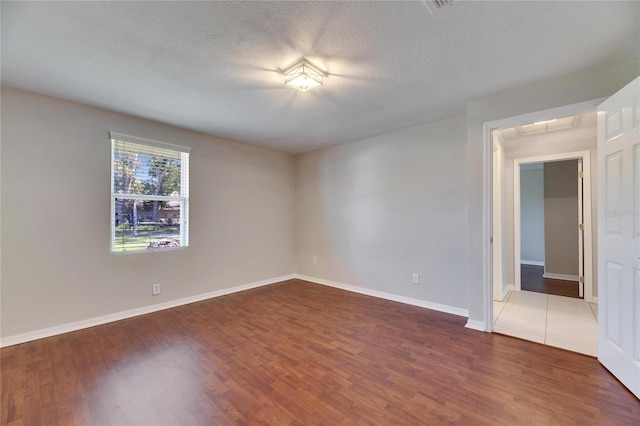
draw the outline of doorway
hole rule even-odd
[[[516,128],[498,129],[493,132],[493,174],[492,192],[493,196],[492,211],[492,257],[491,282],[493,286],[493,300],[502,301],[510,291],[521,291],[521,260],[532,260],[540,266],[545,263],[541,255],[536,259],[522,258],[521,231],[520,168],[538,163],[549,164],[558,164],[566,160],[577,160],[582,169],[582,178],[578,179],[579,171],[576,166],[575,175],[579,201],[585,207],[581,209],[575,208],[575,223],[565,226],[572,226],[575,233],[577,227],[582,225],[582,231],[578,233],[578,243],[570,243],[571,249],[583,249],[583,256],[578,255],[578,273],[560,269],[549,270],[546,278],[563,279],[572,278],[578,281],[583,277],[584,301],[597,303],[597,288],[594,260],[594,247],[593,232],[596,226],[592,221],[596,214],[594,202],[595,196],[591,170],[595,167],[594,158],[591,154],[597,142],[596,124],[597,118],[594,108],[579,114],[576,127],[560,132],[540,135],[536,138],[519,138]],[[540,222],[538,234],[544,234],[544,227]],[[575,148],[582,150],[568,151]]]
[[[556,121],[571,121],[573,125],[528,135],[523,134],[522,127],[528,126],[528,120],[515,127],[495,129],[493,133],[493,239],[493,275],[494,280],[493,331],[595,356],[597,349],[597,306],[586,302],[597,301],[597,287],[593,281],[592,202],[591,169],[593,169],[591,152],[597,143],[595,106],[574,112],[574,117],[562,116]],[[544,168],[548,167],[552,189],[561,189],[553,168],[570,168],[573,182],[573,197],[555,193],[556,198],[566,204],[566,198],[572,198],[572,225],[562,225],[546,238],[545,225],[550,225],[544,219]],[[537,176],[538,198],[538,228],[527,234],[528,228],[523,229],[521,221],[537,220],[527,216],[532,210],[526,195],[521,199],[522,169],[530,175]],[[565,294],[565,289],[554,291],[532,291],[526,278],[527,269],[532,269],[542,281],[542,286],[571,287],[572,294]],[[561,253],[571,251],[573,258],[571,269],[558,269],[547,257],[558,257],[557,248]],[[538,253],[523,245],[529,237],[537,238]],[[551,241],[569,226],[574,235],[561,237],[559,241]],[[578,181],[580,165],[582,169],[581,188]],[[546,123],[555,122],[555,117],[546,118]],[[565,296],[579,296],[585,299],[571,298]],[[578,284],[582,276],[582,290]],[[583,229],[578,233],[580,223]],[[583,203],[585,208],[577,208]]]
[[[582,157],[562,159],[555,156],[553,160],[519,158],[514,161],[514,205],[518,203],[519,209],[514,209],[514,227],[521,231],[515,233],[516,246],[519,237],[520,256],[514,256],[515,263],[514,269],[520,278],[520,286],[516,284],[515,289],[568,297],[584,298],[584,228],[590,229],[590,223],[584,224],[583,203],[583,160],[589,153],[581,153]]]
[[[580,160],[563,160],[555,162],[520,163],[520,170],[514,172],[520,174],[520,185],[513,190],[520,190],[520,216],[521,254],[517,271],[520,275],[521,283],[521,290],[576,298],[581,297],[579,285],[579,260],[582,256],[582,248],[579,242],[578,228],[579,218],[582,208],[579,202],[578,174],[581,169]]]
[[[514,291],[522,291],[521,271],[522,260],[527,260],[522,253],[522,185],[521,178],[522,168],[538,163],[542,163],[543,194],[537,197],[543,197],[543,225],[533,232],[543,233],[544,247],[544,259],[538,258],[544,267],[544,278],[577,282],[578,296],[588,302],[594,303],[594,293],[597,288],[594,284],[593,261],[593,225],[594,207],[592,203],[592,176],[591,151],[561,152],[556,154],[540,155],[534,157],[517,155],[513,162],[513,249]],[[579,132],[573,136],[582,141],[583,147],[591,148],[595,146],[597,135],[595,128],[587,127],[584,132]],[[582,138],[591,133],[591,139]],[[591,116],[595,121],[596,115],[592,111]]]

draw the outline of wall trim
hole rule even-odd
[[[478,331],[485,332],[485,326],[484,321],[477,320],[473,320],[469,319],[465,325],[465,328],[467,328]]]
[[[0,347],[6,347],[96,326],[193,303],[293,279],[299,279],[348,291],[446,313],[469,318],[469,310],[393,294],[304,275],[294,274],[281,276],[210,292],[128,310],[55,326],[14,335],[5,337],[0,339]],[[485,331],[483,321],[468,320],[465,327],[480,331]]]
[[[515,287],[514,284],[508,284],[502,288],[501,299],[498,301],[504,301],[510,292],[514,292],[515,291]]]
[[[548,278],[561,280],[574,281],[578,282],[580,280],[579,279],[578,275],[574,275],[560,274],[545,272],[543,275],[544,278]]]
[[[299,274],[294,274],[295,278],[352,292],[397,302],[411,305],[451,314],[469,318],[469,310],[446,305],[430,302],[424,300],[412,298],[360,287],[318,278]]]
[[[596,304],[598,304],[598,296],[593,296],[592,301],[591,303]]]
[[[296,278],[295,274],[291,274],[223,289],[155,304],[78,321],[19,334],[5,337],[0,340],[0,347],[5,347],[66,333],[108,323],[138,316],[188,304],[260,287]]]
[[[544,261],[525,260],[521,260],[520,263],[520,264],[536,266],[544,266]]]

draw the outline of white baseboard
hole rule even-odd
[[[575,281],[577,282],[580,278],[576,275],[559,274],[546,272],[543,275],[544,278],[556,279],[560,280]]]
[[[447,305],[439,304],[422,300],[393,294],[350,285],[304,275],[295,274],[295,278],[344,290],[375,297],[425,308],[451,314],[466,317],[470,316],[468,310]]]
[[[593,296],[592,299],[593,300],[589,303],[598,304],[598,298],[597,296]]]
[[[508,296],[509,292],[511,292],[515,291],[515,287],[514,284],[507,284],[502,288],[501,299],[498,301],[504,301],[507,296]]]
[[[42,329],[5,337],[0,340],[0,347],[5,347],[79,330],[167,309],[239,292],[296,278],[353,292],[398,302],[465,317],[469,317],[468,310],[450,306],[364,288],[298,274],[292,274],[259,281],[206,293],[124,311]],[[482,321],[468,320],[466,327],[484,332],[484,325]]]
[[[484,321],[472,320],[469,319],[465,325],[465,327],[471,329],[482,332],[486,331],[484,325]]]
[[[296,278],[295,274],[292,274],[259,281],[206,293],[133,309],[56,326],[10,336],[0,339],[0,347],[5,347],[78,330],[137,316],[171,308],[218,297],[271,284]]]
[[[544,262],[542,261],[525,260],[521,260],[520,263],[521,264],[536,266],[544,266]]]

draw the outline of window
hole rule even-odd
[[[111,132],[111,253],[126,253],[173,249],[188,246],[189,178],[189,148],[132,137]]]

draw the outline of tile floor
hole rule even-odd
[[[597,305],[585,302],[581,299],[524,291],[510,292],[503,302],[494,301],[494,332],[516,337],[597,357]]]

